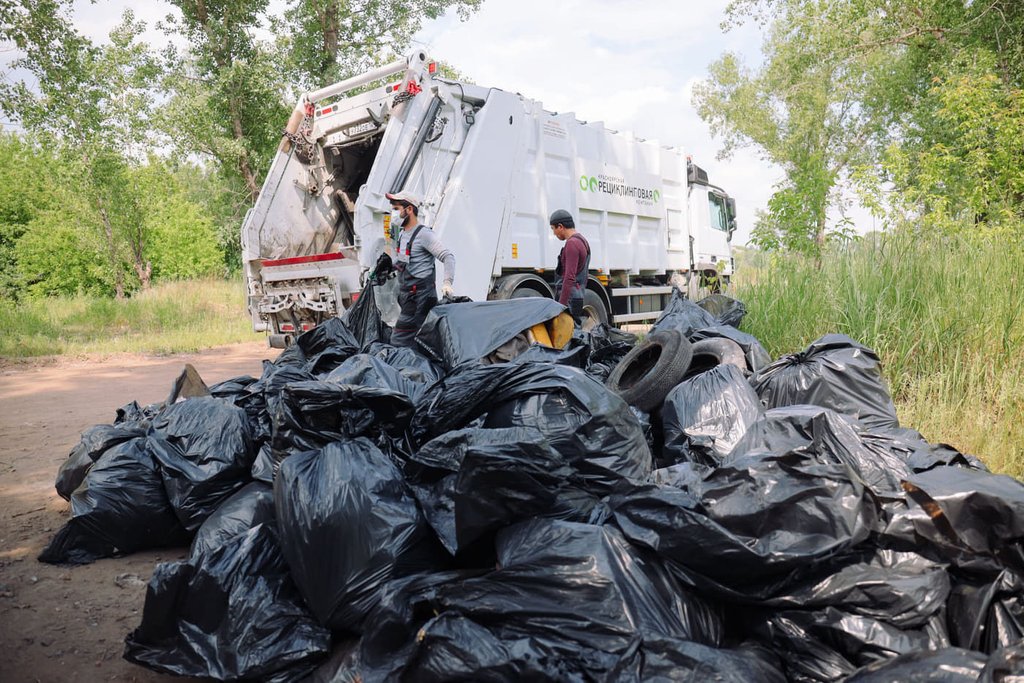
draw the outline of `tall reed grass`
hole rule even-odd
[[[263,335],[252,332],[250,320],[246,312],[244,286],[240,280],[227,281],[211,279],[165,283],[121,301],[108,298],[88,296],[62,297],[16,303],[0,300],[0,357],[26,357],[43,355],[130,352],[161,353],[188,352],[219,345],[263,339]]]
[[[829,331],[843,333],[874,349],[880,355],[902,424],[920,430],[929,441],[946,443],[979,456],[994,470],[1024,477],[1024,261],[1024,243],[983,242],[900,233],[880,236],[836,248],[825,255],[820,264],[794,256],[763,255],[759,264],[738,278],[734,293],[750,309],[743,328],[758,337],[774,357],[799,350]]]

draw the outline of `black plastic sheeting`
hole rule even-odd
[[[536,324],[550,320],[566,310],[564,306],[549,298],[526,298],[440,305],[431,310],[416,337],[417,345],[430,359],[449,371],[464,364],[477,362],[517,335]]]
[[[652,469],[652,457],[640,423],[622,399],[582,371],[571,367],[538,363],[510,365],[471,366],[450,375],[430,389],[417,407],[411,426],[412,437],[419,445],[441,434],[473,425],[488,428],[529,427],[539,430],[547,437],[552,447],[572,465],[592,492],[607,493],[624,484],[644,480]]]
[[[39,557],[40,561],[50,563],[86,564],[102,558],[151,548],[186,545],[190,536],[182,526],[169,501],[157,464],[146,445],[147,439],[138,438],[112,446],[103,453],[71,496],[71,518],[55,536]]]
[[[747,312],[746,306],[740,301],[722,294],[712,294],[697,302],[697,305],[712,315],[720,325],[727,325],[738,329]]]
[[[126,637],[125,659],[163,673],[229,680],[297,681],[307,675],[330,650],[330,632],[313,621],[291,579],[271,527],[262,523],[217,548],[189,560],[158,565],[150,581],[140,626]]]
[[[425,575],[390,585],[363,638],[360,656],[366,683],[414,677],[418,680],[640,680],[644,638],[674,638],[716,646],[723,636],[720,615],[701,598],[678,585],[661,564],[633,548],[612,528],[552,520],[532,520],[504,529],[497,537],[498,570],[480,575],[441,574]],[[655,667],[663,666],[664,648],[659,649]]]
[[[115,445],[146,435],[146,428],[134,423],[127,422],[122,424],[108,425],[96,425],[83,432],[80,442],[72,450],[68,458],[60,468],[55,483],[55,489],[62,498],[69,501],[72,494],[83,482],[89,470],[102,454]]]
[[[681,462],[692,462],[713,466],[728,455],[750,427],[762,414],[761,404],[741,370],[732,365],[720,365],[684,381],[669,393],[660,411],[664,432],[664,444],[661,460],[669,465]]]
[[[282,465],[274,484],[275,504],[283,551],[295,581],[319,622],[333,629],[358,633],[367,614],[377,604],[383,584],[393,578],[434,567],[437,562],[436,543],[397,466],[366,438],[356,438],[290,457]]]
[[[543,432],[526,426],[500,429],[469,428],[446,433],[427,443],[412,455],[412,461],[422,466],[422,470],[409,477],[411,487],[429,523],[446,549],[453,554],[470,547],[472,543],[513,523],[537,516],[586,521],[600,497],[589,492],[585,481],[564,456],[554,449]]]
[[[649,334],[660,330],[673,329],[688,337],[695,331],[719,325],[719,321],[713,315],[685,297],[678,289],[674,289],[669,303],[664,309],[648,333]]]
[[[805,404],[822,406],[856,418],[870,428],[899,427],[894,405],[882,376],[879,358],[873,351],[844,335],[829,334],[812,343],[802,352],[786,356],[759,371],[752,381],[755,390],[768,408]]]
[[[272,486],[262,482],[252,482],[241,489],[222,504],[203,524],[197,532],[191,544],[190,557],[195,558],[219,548],[229,541],[262,523],[273,523],[275,516]]]
[[[245,411],[229,402],[211,397],[189,399],[168,407],[153,420],[148,441],[148,448],[159,465],[169,500],[184,527],[194,532],[220,504],[248,482],[255,454]]]

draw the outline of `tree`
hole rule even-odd
[[[379,64],[380,60],[398,56],[408,48],[408,38],[419,30],[424,20],[436,18],[449,9],[455,9],[463,19],[479,7],[481,0],[425,0],[416,4],[404,0],[291,0],[281,23],[276,26],[276,31],[286,49],[297,83],[308,89],[314,89],[340,80]]]
[[[824,223],[828,207],[836,205],[842,187],[858,188],[862,202],[895,224],[911,222],[963,229],[977,224],[1019,222],[1020,191],[1018,146],[1009,142],[1021,129],[1020,93],[1024,68],[1024,4],[1011,0],[959,1],[953,0],[736,0],[729,6],[727,26],[753,18],[767,27],[762,67],[746,71],[731,54],[712,65],[709,80],[696,90],[695,101],[702,115],[725,140],[725,155],[740,144],[752,145],[787,173],[754,234],[764,246],[817,251],[829,229]]]
[[[132,161],[153,143],[150,122],[154,84],[160,68],[144,44],[136,40],[145,27],[127,10],[121,22],[110,34],[111,44],[97,48],[73,29],[70,19],[70,5],[64,0],[44,0],[31,10],[11,4],[0,6],[3,38],[13,43],[23,54],[12,62],[12,67],[27,72],[28,78],[0,84],[0,109],[23,126],[28,133],[59,150],[59,156],[87,182],[84,191],[97,220],[83,219],[78,225],[99,231],[104,246],[103,253],[118,297],[124,297],[128,286],[126,263],[143,287],[149,286],[151,268],[143,259],[145,239],[142,229],[140,197],[131,184],[129,171]]]

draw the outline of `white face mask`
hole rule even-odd
[[[400,229],[403,227],[404,219],[402,216],[402,209],[393,209],[391,213],[391,224],[394,229]]]

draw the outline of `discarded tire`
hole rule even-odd
[[[747,366],[743,349],[736,343],[726,338],[711,338],[692,343],[692,358],[685,375],[686,378],[693,377],[720,365],[733,365],[742,371],[746,371]]]
[[[690,365],[693,354],[692,344],[678,331],[669,329],[653,333],[632,349],[612,371],[606,383],[609,388],[618,394],[628,403],[647,412],[654,410],[662,403],[669,392],[684,378]]]

